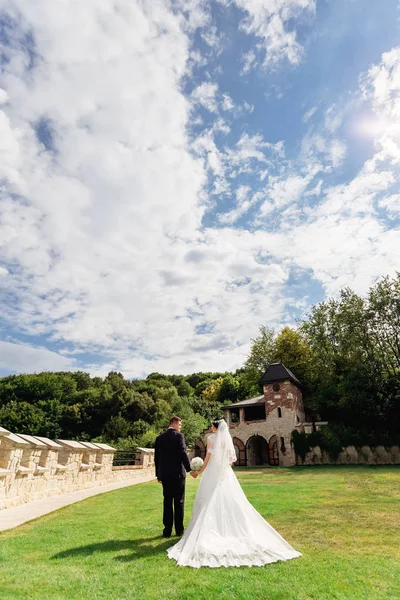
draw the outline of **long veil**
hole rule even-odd
[[[235,449],[226,421],[222,419],[219,422],[218,428],[216,433],[213,451],[213,459],[214,465],[222,469],[228,467],[229,465],[237,460]]]
[[[211,453],[210,461],[201,478],[194,503],[191,520],[182,538],[172,547],[168,549],[168,556],[176,560],[178,565],[198,568],[202,566],[219,567],[260,566],[280,560],[288,560],[300,555],[264,519],[248,501],[234,472],[229,465],[236,460],[234,445],[226,422],[221,420],[215,433],[210,437],[208,447]]]

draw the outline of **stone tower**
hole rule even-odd
[[[275,432],[280,453],[280,463],[284,466],[295,465],[295,459],[294,453],[290,445],[291,434],[298,424],[305,421],[303,398],[300,381],[296,377],[282,362],[271,364],[266,371],[261,379],[263,387],[266,413],[266,418],[270,429]]]

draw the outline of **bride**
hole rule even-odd
[[[231,467],[232,463],[236,461],[236,455],[227,424],[224,420],[212,422],[212,432],[207,441],[207,454],[203,465],[199,473],[204,473],[199,485],[193,508],[192,517],[185,533],[178,543],[167,550],[168,557],[177,561],[177,565],[199,568],[203,566],[214,567],[260,566],[282,560],[288,560],[302,555],[284,540],[263,518],[248,501]]]

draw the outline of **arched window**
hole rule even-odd
[[[278,410],[278,417],[281,418],[282,416],[282,411],[281,407],[278,407],[277,412]]]
[[[280,449],[283,454],[287,453],[286,452],[285,442],[284,437],[280,437]]]

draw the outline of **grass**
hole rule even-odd
[[[87,499],[0,535],[0,596],[2,600],[132,600],[170,599],[191,600],[394,600],[400,597],[400,467],[311,467],[288,469],[235,469],[249,500],[257,509],[303,556],[292,561],[271,564],[264,567],[220,569],[177,567],[166,555],[166,550],[177,538],[166,540],[161,537],[162,489],[156,482],[137,485]],[[187,479],[186,521],[188,521],[199,480]]]

